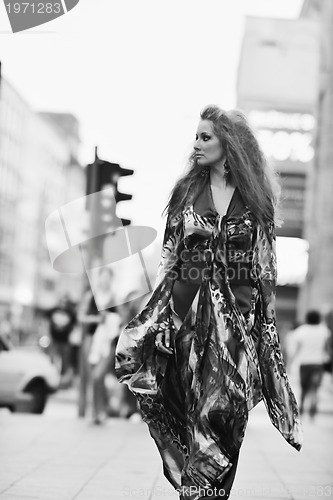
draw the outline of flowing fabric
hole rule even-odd
[[[237,461],[248,419],[248,413],[260,400],[264,400],[271,421],[289,443],[299,451],[303,442],[298,407],[287,377],[276,328],[275,315],[276,263],[274,224],[268,224],[263,230],[246,206],[236,217],[229,208],[225,216],[215,214],[213,219],[200,216],[193,209],[193,199],[177,217],[167,219],[160,264],[152,296],[142,311],[133,318],[121,333],[116,350],[116,373],[120,382],[128,382],[131,388],[131,380],[139,372],[150,384],[153,378],[158,387],[157,394],[136,394],[145,421],[162,457],[165,476],[176,489],[187,494],[183,497],[194,500],[205,496],[202,492],[227,482]],[[173,285],[179,276],[191,226],[206,232],[209,224],[211,237],[205,245],[205,271],[194,299],[178,330],[173,321],[171,306]],[[248,268],[251,287],[250,311],[244,316],[233,292],[230,271],[236,257]],[[156,334],[167,330],[171,332],[172,355],[167,356],[157,351],[155,344]]]

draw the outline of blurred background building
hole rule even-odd
[[[34,329],[38,329],[38,318],[41,312],[54,306],[64,292],[68,293],[74,302],[80,298],[82,277],[57,273],[52,268],[45,240],[45,220],[49,213],[60,205],[85,194],[85,174],[77,159],[79,139],[77,118],[69,114],[37,113],[23,99],[8,80],[2,76],[1,80],[0,109],[0,308],[1,316],[11,315],[13,323],[19,324],[21,334],[32,333]]]
[[[304,2],[299,19],[291,20],[248,17],[246,21],[242,48],[239,63],[237,91],[237,106],[246,113],[270,162],[279,173],[282,186],[282,215],[285,223],[277,230],[278,276],[277,315],[280,331],[288,331],[297,321],[302,321],[306,310],[310,308],[318,308],[324,312],[333,308],[333,287],[332,283],[333,267],[332,252],[333,248],[332,223],[333,201],[331,191],[333,186],[332,141],[332,89],[333,5],[331,1],[309,1]]]
[[[312,176],[308,191],[309,201],[309,207],[306,224],[306,237],[310,244],[308,273],[300,297],[300,313],[310,306],[318,308],[324,312],[333,311],[333,227],[332,223],[333,213],[333,199],[332,195],[333,183],[333,2],[329,0],[304,0],[301,16],[301,20],[307,20],[316,24],[320,34],[319,41],[320,59],[316,103],[317,131],[315,145],[316,152],[313,164]]]

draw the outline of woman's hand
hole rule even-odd
[[[155,344],[158,350],[163,353],[166,354],[171,354],[173,353],[173,349],[170,345],[170,331],[171,330],[167,329],[163,332],[161,332],[156,335]]]

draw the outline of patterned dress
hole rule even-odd
[[[168,217],[163,243],[161,260],[152,296],[142,311],[134,317],[121,333],[116,352],[116,373],[121,382],[127,382],[137,397],[145,421],[161,455],[165,476],[180,493],[180,498],[195,500],[207,496],[228,499],[250,410],[263,398],[272,422],[291,445],[300,451],[302,438],[298,407],[286,374],[275,323],[275,294],[276,278],[275,229],[272,223],[263,230],[242,200],[239,191],[235,191],[225,216],[219,215],[214,208],[208,182],[203,191],[206,195],[196,200],[191,199],[181,214],[172,219]],[[167,330],[171,333],[172,355],[165,355],[156,349],[155,340],[157,334]],[[173,320],[173,310],[182,319],[181,326],[177,329]],[[211,496],[211,488],[225,489],[225,494]],[[137,380],[154,390],[137,390]],[[201,271],[193,276],[193,269]]]

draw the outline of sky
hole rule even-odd
[[[100,157],[134,170],[134,175],[120,180],[119,189],[134,196],[131,202],[120,204],[119,215],[132,219],[132,223],[150,225],[160,231],[164,223],[161,214],[174,183],[184,171],[194,138],[200,110],[206,104],[215,103],[226,109],[236,108],[236,89],[237,71],[245,19],[247,15],[256,16],[292,18],[298,17],[303,0],[170,0],[80,0],[79,4],[67,14],[49,23],[25,32],[12,34],[3,3],[0,4],[0,56],[3,74],[36,111],[72,112],[79,120],[81,141],[80,158],[84,165],[93,160],[95,144]]]

